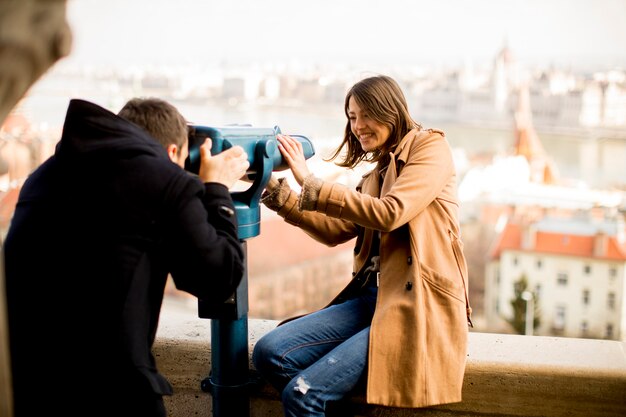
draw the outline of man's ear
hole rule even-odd
[[[173,162],[177,163],[178,156],[179,152],[179,147],[175,144],[169,144],[166,149],[169,157],[172,161]]]

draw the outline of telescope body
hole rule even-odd
[[[243,278],[234,293],[224,303],[214,304],[198,299],[198,317],[211,319],[212,370],[210,375],[202,381],[201,388],[213,395],[213,417],[249,417],[250,413],[248,386],[249,384],[247,326],[248,298],[248,279],[246,266]],[[189,155],[185,163],[185,170],[198,174],[200,166],[200,147],[208,136],[212,141],[211,154],[216,155],[234,146],[241,146],[247,154],[250,166],[246,175],[253,184],[245,191],[231,192],[238,223],[238,236],[247,259],[247,239],[260,234],[260,197],[273,172],[287,169],[288,165],[279,150],[276,136],[281,133],[279,128],[258,128],[247,125],[216,127],[195,125],[189,128]],[[312,144],[308,138],[298,135],[290,135],[302,144],[305,158],[308,159],[315,154]]]
[[[199,170],[200,160],[199,148],[208,136],[212,141],[211,154],[216,155],[236,145],[240,146],[246,151],[250,165],[248,174],[256,174],[261,165],[256,154],[258,150],[262,151],[261,159],[267,158],[271,161],[272,171],[281,171],[289,168],[277,147],[277,135],[281,134],[280,128],[276,126],[272,128],[255,127],[248,125],[233,125],[218,127],[194,125],[189,137],[189,155],[184,169],[197,174]],[[302,144],[305,157],[307,160],[315,154],[313,146],[309,139],[301,135],[290,135]]]

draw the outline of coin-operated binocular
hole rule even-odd
[[[211,319],[211,371],[209,376],[202,380],[201,387],[203,391],[210,392],[213,398],[212,411],[214,417],[250,417],[248,386],[252,383],[249,378],[248,331],[247,315],[248,311],[248,269],[246,265],[243,277],[234,294],[225,303],[215,304],[198,300],[198,317]],[[247,153],[250,166],[246,175],[248,180],[253,182],[245,191],[232,191],[231,196],[234,203],[238,224],[238,235],[247,261],[247,239],[260,234],[260,197],[268,182],[273,171],[280,171],[289,168],[278,148],[276,136],[281,133],[279,128],[257,128],[247,125],[213,127],[193,125],[189,130],[189,155],[185,163],[185,170],[198,174],[200,165],[200,147],[208,136],[212,141],[211,155],[215,155],[234,146],[241,146]],[[296,135],[290,135],[302,144],[305,159],[314,156],[314,148],[307,137]]]
[[[185,163],[185,170],[198,174],[200,163],[199,148],[208,136],[212,141],[211,153],[215,155],[236,145],[241,146],[247,153],[250,166],[247,173],[248,179],[253,181],[251,186],[245,191],[231,193],[235,206],[238,223],[238,236],[242,240],[256,236],[260,233],[260,208],[259,203],[260,197],[273,171],[281,171],[289,168],[277,147],[276,135],[281,134],[280,128],[276,126],[272,128],[258,128],[247,125],[235,125],[221,127],[191,126],[189,136],[189,156]],[[305,158],[309,159],[315,153],[312,144],[308,138],[298,135],[289,135],[302,144]]]

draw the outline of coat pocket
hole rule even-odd
[[[467,320],[470,327],[474,327],[471,319],[472,309],[469,302],[468,281],[467,275],[468,271],[466,260],[463,251],[463,243],[459,237],[451,230],[449,230],[449,233],[454,254],[459,272],[462,279],[463,288],[465,299]]]
[[[459,273],[463,280],[464,287],[468,286],[467,285],[467,266],[465,258],[463,251],[463,243],[453,231],[449,230],[449,234],[452,248],[456,262]]]
[[[465,301],[463,297],[463,288],[461,283],[452,280],[445,277],[439,273],[425,265],[421,265],[422,277],[425,282],[428,283],[430,287],[438,292],[451,297],[459,301],[464,303]]]

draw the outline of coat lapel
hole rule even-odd
[[[386,171],[383,183],[381,188],[380,197],[384,197],[388,193],[392,186],[395,182],[397,177],[397,172],[395,158],[394,154],[390,154],[390,161]]]

